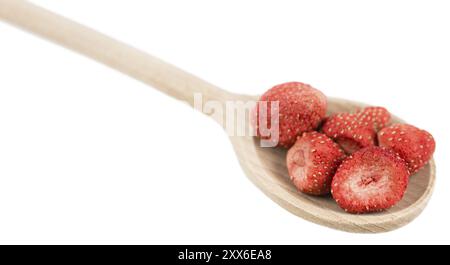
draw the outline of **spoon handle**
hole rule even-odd
[[[222,102],[233,95],[176,67],[146,53],[68,19],[23,0],[0,0],[0,19],[14,25],[80,53],[130,76],[160,90],[169,95],[193,105],[194,93],[202,93],[202,101],[211,100],[217,100]]]

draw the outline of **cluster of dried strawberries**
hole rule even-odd
[[[323,93],[307,84],[296,82],[290,82],[275,86],[261,96],[260,101],[269,103],[268,113],[262,113],[258,106],[255,108],[256,117],[254,125],[258,136],[262,137],[260,122],[271,123],[270,103],[277,102],[278,124],[279,136],[277,140],[277,147],[289,148],[286,159],[289,175],[294,185],[302,192],[313,195],[323,195],[331,193],[338,205],[346,211],[352,213],[363,213],[383,210],[391,207],[401,200],[407,188],[409,177],[425,166],[435,151],[435,141],[430,133],[408,124],[391,123],[391,114],[384,107],[367,107],[351,113],[337,113],[326,117],[327,99]]]

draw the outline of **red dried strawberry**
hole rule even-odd
[[[410,173],[413,174],[423,167],[431,158],[435,149],[435,142],[432,135],[426,131],[408,124],[395,124],[381,130],[378,134],[378,139],[380,146],[388,147],[391,148],[401,156],[407,163]]]
[[[290,177],[296,187],[301,191],[309,194],[318,195],[326,194],[330,192],[331,181],[336,169],[345,157],[345,155],[338,145],[325,135],[317,132],[308,132],[303,134],[289,150],[287,154],[287,165]]]
[[[288,148],[293,145],[296,140],[297,136],[299,136],[304,132],[311,131],[317,128],[319,124],[325,116],[327,105],[327,100],[324,94],[318,90],[306,84],[298,82],[291,82],[278,85],[270,89],[262,95],[259,101],[262,103],[267,102],[266,107],[267,112],[257,104],[256,109],[256,129],[257,135],[264,139],[268,139],[276,141],[277,145]],[[279,132],[279,139],[271,139],[271,135],[267,135],[272,125],[271,118],[271,109],[273,101],[278,103],[279,122],[273,126],[278,126]],[[266,124],[260,124],[261,121]]]
[[[343,149],[346,153],[350,154],[362,148],[375,145],[376,133],[371,126],[367,125],[363,122],[359,120],[356,114],[346,113],[339,113],[328,118],[322,127],[322,131],[328,136],[334,139]]]
[[[328,136],[334,139],[343,149],[347,154],[351,154],[356,151],[362,148],[376,145],[376,135],[377,131],[388,123],[390,119],[390,114],[385,108],[379,107],[367,107],[355,113],[340,113],[330,116],[325,122],[321,130]]]
[[[393,150],[381,147],[374,146],[361,149],[343,161],[332,180],[331,192],[338,205],[346,211],[352,213],[361,213],[379,211],[389,208],[396,204],[403,196],[407,186],[409,173],[405,161],[396,154]]]
[[[372,107],[367,107],[356,113],[357,119],[362,122],[365,126],[370,125],[372,125],[372,128],[376,131],[378,131],[387,125],[390,120],[391,116],[389,112],[384,107],[380,107],[370,106]]]

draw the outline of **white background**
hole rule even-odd
[[[259,94],[277,83],[296,80],[310,83],[330,96],[346,98],[383,106],[413,124],[430,131],[436,138],[437,183],[434,194],[424,213],[408,225],[392,232],[372,235],[340,232],[305,221],[289,213],[267,198],[248,180],[241,170],[226,135],[219,126],[199,113],[145,85],[93,61],[0,22],[0,243],[128,243],[173,244],[178,243],[271,244],[450,243],[450,174],[446,152],[450,149],[448,108],[450,83],[450,4],[446,1],[185,1],[166,0],[162,1],[36,0],[34,2],[151,53],[226,89],[240,93]]]

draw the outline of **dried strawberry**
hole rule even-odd
[[[333,178],[331,190],[333,197],[339,206],[349,213],[361,213],[379,211],[389,208],[396,204],[403,196],[407,187],[409,173],[405,161],[392,150],[387,148],[373,146],[361,149],[350,156],[342,162]]]
[[[307,84],[296,82],[290,82],[278,85],[270,89],[261,96],[259,100],[261,104],[267,102],[267,112],[260,108],[260,104],[256,105],[256,129],[257,135],[265,139],[269,139],[271,137],[264,128],[271,128],[272,125],[271,107],[273,102],[278,102],[278,108],[276,108],[279,114],[278,124],[273,124],[274,126],[278,126],[279,134],[278,139],[272,139],[279,146],[288,148],[295,143],[297,136],[299,136],[304,132],[315,130],[326,114],[327,100],[323,93]],[[260,124],[261,121],[266,124]]]
[[[296,187],[301,191],[309,194],[318,195],[326,194],[330,192],[331,181],[336,169],[345,157],[345,155],[338,145],[325,135],[317,132],[308,132],[303,134],[289,150],[287,154],[287,165],[290,177]]]
[[[381,146],[392,148],[396,152],[405,160],[408,166],[410,173],[413,174],[422,168],[431,158],[435,149],[435,142],[433,136],[426,131],[408,124],[395,124],[381,130],[378,134],[378,141]]]
[[[367,107],[355,113],[341,113],[335,114],[327,118],[321,130],[328,136],[334,139],[343,149],[347,154],[351,154],[356,151],[362,148],[376,145],[376,137],[377,131],[388,123],[390,119],[390,114],[385,108],[379,107]]]

